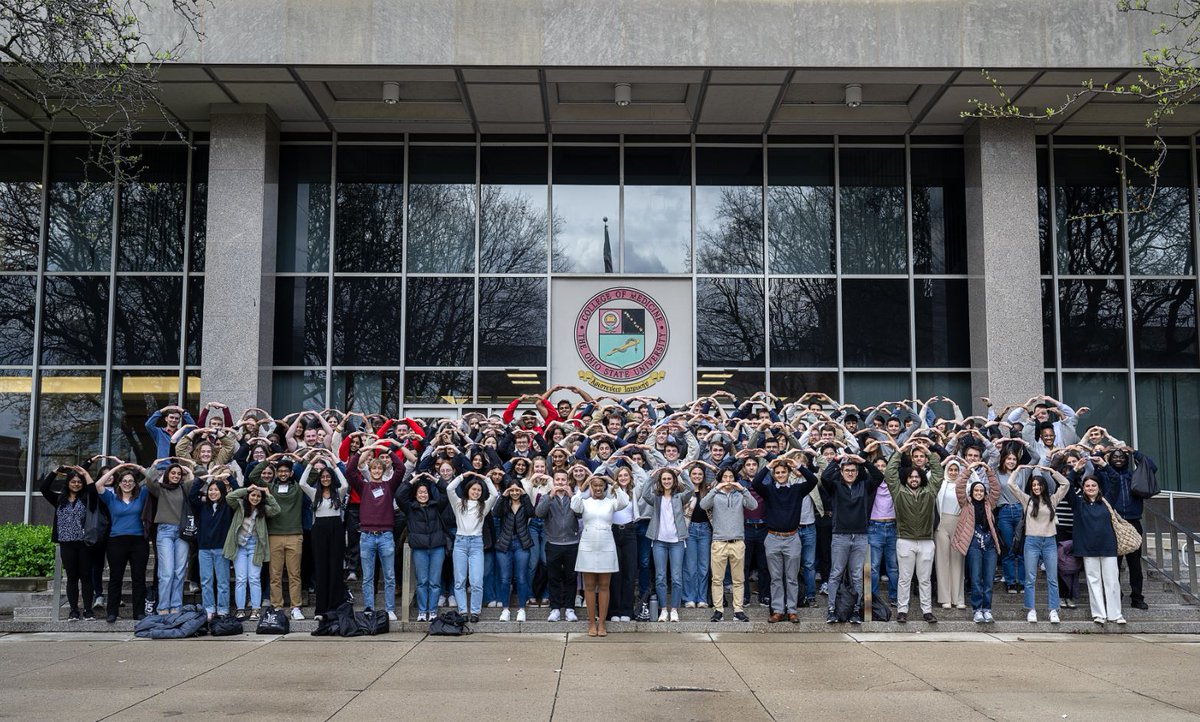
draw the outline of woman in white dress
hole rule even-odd
[[[614,513],[627,507],[630,502],[625,492],[617,487],[613,481],[605,477],[592,476],[589,480],[586,488],[582,488],[571,500],[571,509],[582,518],[583,524],[575,570],[584,574],[584,593],[589,621],[588,636],[606,636],[605,621],[609,605],[611,573],[619,570],[617,551],[611,527]]]

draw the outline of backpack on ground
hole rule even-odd
[[[268,606],[262,613],[256,629],[256,634],[265,635],[285,635],[289,633],[290,627],[290,622],[288,616],[284,611]]]
[[[460,636],[471,634],[471,630],[467,625],[468,620],[467,616],[455,610],[448,610],[443,612],[431,622],[428,634],[432,636]]]

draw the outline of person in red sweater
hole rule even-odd
[[[374,609],[375,562],[378,557],[384,576],[384,602],[390,621],[398,621],[395,612],[395,541],[393,535],[394,516],[392,503],[396,490],[404,475],[404,463],[396,452],[390,450],[391,444],[381,441],[366,447],[350,459],[347,470],[347,480],[360,499],[359,517],[360,525],[360,550],[363,572],[362,592],[364,608]],[[367,473],[365,477],[362,472],[364,457]]]

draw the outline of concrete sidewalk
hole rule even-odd
[[[0,635],[0,716],[25,720],[200,719],[250,714],[255,719],[356,720],[416,715],[437,720],[521,720],[619,718],[646,720],[776,720],[827,717],[941,720],[986,719],[1200,719],[1200,635],[956,634],[622,634],[599,640],[576,634],[475,635],[457,640],[404,632],[370,639],[340,640],[299,635],[168,641],[137,640],[125,634],[66,633]]]

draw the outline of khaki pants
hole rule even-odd
[[[282,581],[282,575],[286,567],[289,578],[289,593],[292,606],[297,607],[302,605],[301,584],[301,566],[302,534],[269,536],[270,559],[270,600],[273,607],[280,609],[284,607]]]
[[[935,566],[937,574],[937,599],[942,604],[952,604],[958,606],[965,606],[964,578],[964,556],[952,547],[952,537],[957,526],[959,515],[942,513],[935,535]]]
[[[745,544],[741,539],[733,541],[711,541],[711,591],[714,607],[720,610],[723,606],[723,583],[726,569],[728,565],[732,582],[732,600],[734,613],[743,611],[743,595]]]

